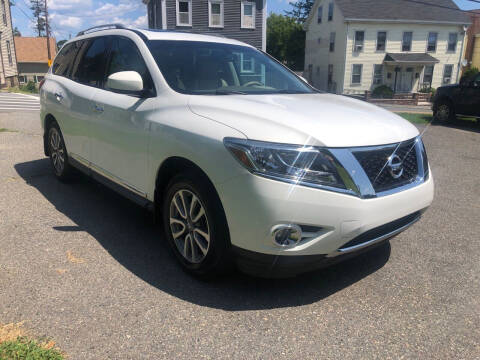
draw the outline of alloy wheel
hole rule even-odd
[[[61,174],[63,172],[65,164],[65,153],[62,139],[60,134],[58,130],[53,126],[50,130],[50,137],[49,141],[50,147],[50,153],[53,165],[57,174]]]
[[[172,198],[170,204],[170,211],[169,218],[171,234],[177,248],[184,258],[191,263],[201,263],[207,255],[210,247],[210,229],[204,206],[198,197],[191,191],[186,189],[183,189],[176,192]]]

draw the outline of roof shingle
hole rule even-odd
[[[17,60],[18,63],[47,63],[48,57],[46,37],[25,37],[14,37]],[[51,58],[53,59],[56,54],[56,43],[55,38],[50,38],[50,42]]]
[[[340,7],[344,17],[347,19],[353,19],[401,21],[403,20],[410,21],[422,21],[445,22],[463,24],[467,24],[471,23],[468,15],[460,10],[456,4],[451,0],[335,0],[336,4]]]

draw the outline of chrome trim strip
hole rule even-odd
[[[375,191],[367,175],[362,167],[352,153],[350,149],[336,148],[328,149],[335,157],[340,163],[347,172],[354,182],[359,190],[360,194],[356,194],[363,198],[371,198],[376,196]]]
[[[115,183],[116,184],[121,186],[141,197],[148,199],[147,194],[140,191],[131,185],[105,170],[97,166],[91,162],[76,154],[70,153],[69,155],[77,161],[79,162],[90,170],[95,172],[100,175]]]
[[[381,241],[392,237],[402,232],[417,222],[421,218],[420,214],[419,216],[415,218],[415,219],[403,226],[391,232],[381,236],[365,242],[357,245],[346,248],[341,248],[332,253],[327,255],[327,257],[335,257],[340,255],[354,252],[372,245]]]

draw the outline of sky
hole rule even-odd
[[[53,36],[55,36],[57,41],[75,36],[79,31],[96,25],[108,23],[121,23],[128,26],[133,26],[141,28],[146,28],[148,23],[147,19],[146,6],[139,0],[48,0],[49,15]],[[12,14],[13,26],[18,28],[23,36],[35,36],[33,28],[32,13],[29,0],[12,0],[16,4],[11,7]],[[267,0],[268,11],[282,14],[287,10],[291,8],[289,4],[290,0]],[[480,8],[480,3],[476,3],[468,0],[454,0],[461,9],[471,9]]]

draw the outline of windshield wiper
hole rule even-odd
[[[215,93],[217,95],[247,95],[247,93],[241,91],[233,90],[221,89],[217,89]]]

